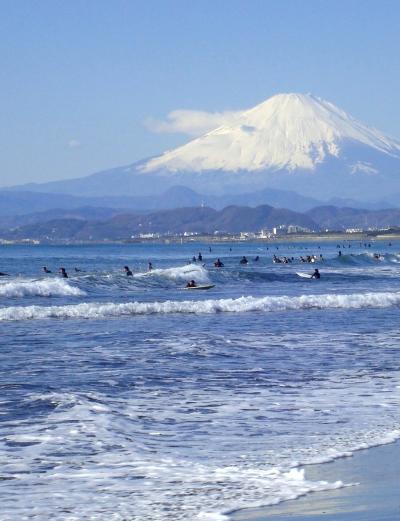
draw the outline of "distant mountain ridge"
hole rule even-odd
[[[217,195],[200,194],[184,186],[174,186],[163,193],[153,196],[134,197],[130,196],[86,197],[64,194],[6,190],[0,191],[0,228],[22,225],[47,220],[51,218],[64,218],[69,217],[83,219],[99,219],[125,212],[143,212],[206,205],[218,210],[230,205],[238,205],[254,207],[265,204],[278,208],[289,208],[294,211],[304,212],[318,206],[330,205],[372,209],[389,208],[393,206],[385,200],[380,203],[365,205],[353,200],[343,200],[339,198],[330,202],[322,201],[315,198],[302,196],[292,191],[268,189],[260,190],[252,193]]]
[[[104,221],[86,221],[82,219],[55,219],[45,222],[25,225],[11,230],[3,230],[0,234],[2,238],[16,239],[29,238],[43,240],[81,240],[126,239],[136,234],[151,233],[182,233],[186,232],[213,233],[217,230],[226,233],[237,233],[241,231],[256,230],[263,228],[270,228],[279,224],[297,224],[305,227],[317,229],[318,225],[307,215],[283,209],[276,209],[270,206],[265,205],[254,208],[235,206],[229,206],[220,211],[207,207],[182,208],[173,210],[167,210],[144,214],[120,214]]]
[[[236,204],[251,206],[257,206],[261,204],[268,204],[275,207],[289,207],[296,211],[304,211],[322,203],[322,201],[309,197],[305,197],[290,191],[273,190],[267,189],[251,193],[235,194],[230,194],[218,196],[200,194],[184,186],[174,186],[159,195],[138,197],[130,196],[87,197],[53,193],[50,197],[49,193],[5,190],[0,191],[0,216],[9,216],[48,211],[55,209],[73,209],[85,207],[116,208],[135,211],[142,210],[148,211],[155,210],[171,209],[183,207],[207,205],[217,209],[221,209],[229,205]]]
[[[345,207],[339,208],[332,206],[320,206],[306,212],[308,216],[316,221],[322,229],[327,229],[344,230],[348,228],[357,228],[361,229],[376,228],[376,229],[396,226],[400,226],[400,209],[385,209],[372,211],[363,209],[358,209]]]
[[[140,234],[158,234],[206,233],[211,234],[216,232],[225,233],[254,232],[283,225],[295,225],[315,231],[328,229],[342,231],[348,228],[384,228],[400,226],[400,209],[382,210],[367,210],[326,206],[317,207],[304,213],[294,212],[290,210],[263,205],[253,208],[242,206],[229,206],[219,211],[209,207],[193,207],[144,213],[115,213],[106,218],[104,213],[91,214],[91,208],[73,211],[62,218],[57,218],[57,213],[49,214],[54,217],[44,222],[29,222],[23,225],[0,230],[0,238],[18,240],[29,238],[47,241],[76,240],[84,241],[121,240]]]

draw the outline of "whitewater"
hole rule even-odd
[[[398,410],[400,404],[399,323],[400,313],[400,242],[377,241],[366,244],[354,241],[343,243],[211,243],[79,246],[4,246],[0,251],[1,270],[10,274],[0,280],[0,391],[1,521],[53,519],[57,521],[164,521],[227,520],[238,509],[274,504],[315,491],[358,485],[341,480],[333,482],[309,480],[307,465],[327,462],[369,447],[390,443],[400,438]],[[193,278],[198,284],[215,284],[210,291],[186,291],[185,284]],[[321,273],[321,280],[302,279],[297,272],[312,272],[317,266]],[[298,257],[313,254],[324,259],[316,264],[303,264]],[[294,257],[291,264],[273,264],[272,255]],[[58,278],[58,266],[65,266],[70,278]],[[217,257],[225,263],[223,269],[213,267]],[[132,278],[123,274],[125,264],[134,272]],[[48,276],[40,271],[44,264],[53,270]],[[250,260],[247,266],[238,264],[244,254]],[[204,260],[189,263],[201,251]],[[155,269],[147,271],[148,261]]]

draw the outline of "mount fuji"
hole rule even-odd
[[[358,121],[331,103],[308,94],[278,94],[253,108],[235,113],[229,124],[223,125],[179,147],[152,158],[130,165],[82,178],[36,185],[24,185],[23,190],[66,193],[80,196],[157,195],[174,186],[183,186],[207,195],[222,195],[254,192],[268,188],[277,190],[294,191],[302,195],[327,200],[334,197],[370,200],[384,199],[400,192],[400,142]]]
[[[303,194],[325,198],[329,196],[361,197],[384,196],[400,189],[400,143],[384,134],[361,123],[334,105],[311,95],[297,94],[279,94],[249,110],[237,114],[236,121],[218,128],[182,146],[146,162],[140,169],[143,173],[167,176],[177,176],[182,184],[191,176],[192,187],[205,190],[206,186],[215,190],[234,184],[260,188],[267,186],[273,188],[296,190]]]
[[[209,170],[261,172],[267,170],[286,170],[290,172],[301,170],[315,171],[318,166],[330,158],[338,158],[343,155],[344,147],[350,143],[368,147],[378,153],[400,158],[400,144],[381,133],[360,123],[332,104],[310,95],[294,94],[279,94],[249,110],[239,113],[234,124],[222,126],[174,150],[168,152],[147,162],[141,170],[149,172],[165,169],[171,172],[187,171],[200,172]],[[368,173],[376,173],[372,166],[358,167]],[[358,170],[356,165],[352,165],[352,171]]]

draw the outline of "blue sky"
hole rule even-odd
[[[399,56],[400,44],[400,1],[326,0],[204,0],[200,1],[166,0],[127,1],[121,0],[71,0],[67,2],[54,0],[3,0],[0,4],[0,144],[0,186],[77,177],[139,160],[180,144],[190,139],[185,133],[153,132],[172,110],[181,109],[213,112],[248,108],[279,92],[309,92],[333,102],[362,121],[400,139],[400,117],[399,104],[400,80]]]

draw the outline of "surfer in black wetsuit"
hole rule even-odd
[[[191,281],[187,283],[186,287],[189,288],[195,287],[197,286],[196,282],[192,279]]]
[[[197,259],[197,260],[201,262],[203,259],[201,252],[199,252]]]
[[[61,267],[59,270],[62,278],[68,278],[68,275],[65,269],[66,268]]]
[[[220,268],[218,267],[223,267],[224,265],[220,259],[219,258],[214,262],[214,266]]]
[[[246,257],[244,255],[240,261],[239,260],[240,264],[244,265],[249,263],[248,262],[248,261]]]
[[[152,263],[150,261],[148,264],[148,271],[152,271],[153,269]]]
[[[43,271],[47,274],[52,273],[51,269],[50,271],[46,266],[43,266]]]
[[[259,256],[257,255],[254,259],[255,262],[258,262],[259,260]]]
[[[133,276],[133,274],[131,270],[130,270],[128,266],[124,266],[124,270],[126,274],[126,276]]]
[[[317,268],[313,271],[315,272],[311,275],[311,278],[320,279],[320,273],[318,269]]]

